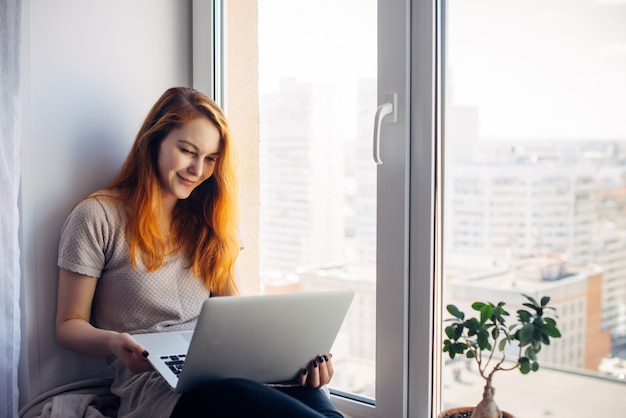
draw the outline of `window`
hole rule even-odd
[[[372,51],[378,44],[376,98],[370,112],[397,94],[397,122],[384,122],[381,149],[383,164],[375,168],[377,198],[369,213],[376,207],[376,311],[372,312],[372,299],[359,299],[353,307],[362,321],[375,321],[375,374],[369,388],[361,389],[347,384],[336,399],[352,416],[422,416],[439,410],[440,382],[436,381],[442,357],[433,334],[441,323],[441,309],[435,309],[439,290],[435,280],[442,274],[441,225],[433,221],[440,219],[440,148],[436,97],[440,93],[442,50],[436,50],[436,36],[448,2],[386,0],[377,5],[377,35],[371,39],[372,31],[358,35]],[[332,124],[344,109],[336,100],[328,100],[298,79],[302,73],[272,86],[263,83],[259,89],[289,87],[276,97],[264,97],[274,110],[261,117],[261,166],[273,160],[273,168],[282,170],[273,185],[284,184],[284,189],[274,188],[273,199],[287,204],[273,212],[260,212],[265,225],[284,228],[286,240],[273,243],[272,264],[286,267],[290,261],[284,255],[296,249],[297,256],[316,262],[299,264],[291,273],[276,269],[276,275],[264,265],[262,271],[269,272],[265,286],[289,288],[308,274],[326,285],[336,285],[341,273],[341,259],[323,263],[314,260],[327,248],[299,247],[307,233],[314,237],[318,229],[306,230],[314,216],[312,209],[323,210],[327,200],[353,203],[351,198],[323,195],[329,190],[314,188],[309,180],[314,166],[327,184],[338,176],[355,175],[356,164],[337,170],[335,159],[345,152],[343,148],[326,157],[327,161],[304,161],[299,166],[291,159],[309,151],[315,155],[310,132],[327,144],[332,135],[324,125],[327,117]],[[304,2],[294,11],[291,4],[259,1],[260,20],[266,7],[278,5],[275,14],[280,17],[277,26],[290,27],[290,31],[274,42],[289,70],[298,59],[291,49],[282,47],[284,41],[298,50],[307,44],[297,37],[300,27],[310,34],[321,28],[317,46],[324,44],[329,50],[339,46],[346,53],[354,53],[355,46],[342,44],[347,30],[331,35],[334,21],[350,27],[363,4],[334,2],[316,7],[327,12],[321,17]],[[518,179],[500,186],[501,200],[507,204],[495,209],[489,198],[494,189],[489,173],[493,165],[482,167],[476,176],[460,176],[463,193],[445,202],[469,202],[466,208],[459,205],[459,218],[470,216],[470,223],[459,229],[465,236],[447,238],[447,242],[458,242],[475,251],[483,251],[492,231],[485,223],[491,210],[501,209],[520,216],[518,207],[505,199],[531,184],[541,184],[545,179]],[[508,260],[447,255],[445,267],[446,277],[465,277],[467,263],[478,264],[482,272],[507,265]],[[532,221],[520,218],[506,225],[511,229],[500,233],[495,248],[506,248],[509,242],[534,243],[538,237],[525,224]],[[340,239],[354,238],[357,232],[356,211],[346,210],[339,218],[333,214],[313,225],[323,228],[340,225]],[[290,148],[264,148],[263,135],[269,131],[267,123],[278,117],[288,120],[287,129],[274,130],[280,140],[289,139]],[[321,59],[306,69],[305,76],[321,67],[321,76],[337,73],[337,60]],[[469,107],[455,117],[468,120],[470,133],[477,130],[476,109]],[[358,356],[371,356],[371,339],[361,332],[356,340],[362,346]],[[462,145],[446,149],[446,154],[471,155],[472,150]],[[304,112],[314,112],[316,100],[327,107],[320,117],[305,117]],[[564,347],[557,357],[582,356],[583,351],[578,348],[566,352]],[[484,156],[487,162],[499,162],[503,151]],[[462,173],[462,167],[449,165],[446,180],[452,172]],[[277,99],[286,98],[299,106],[281,105]],[[367,138],[371,129],[365,121],[362,138]],[[331,95],[337,94],[327,85],[318,87]],[[550,161],[552,156],[537,156],[536,161]],[[342,248],[328,253],[345,257]],[[348,182],[350,192],[357,190],[355,182]],[[448,120],[452,120],[455,111],[447,108]],[[456,124],[447,123],[446,131],[454,130]],[[526,195],[542,195],[531,188]],[[309,13],[299,22],[293,17]],[[259,43],[264,40],[260,22]],[[446,219],[453,219],[454,207]],[[582,308],[587,301],[577,300]],[[286,193],[302,187],[297,193]]]
[[[315,2],[260,0],[259,5],[260,215],[259,249],[261,285],[265,293],[334,289],[350,289],[355,291],[355,298],[333,350],[336,375],[332,383],[333,390],[369,404],[375,404],[376,378],[376,190],[376,165],[373,161],[371,131],[377,103],[377,1],[334,0]],[[350,30],[344,30],[348,21]]]
[[[533,291],[550,294],[559,309],[564,336],[542,354],[543,371],[530,377],[507,372],[497,377],[498,398],[503,408],[533,416],[588,416],[582,405],[598,406],[597,393],[609,398],[601,403],[613,414],[626,389],[620,377],[620,359],[626,358],[626,302],[624,220],[624,126],[619,111],[625,107],[625,1],[618,0],[541,3],[484,1],[382,1],[380,6],[347,1],[315,6],[326,13],[321,17],[304,2],[297,5],[259,0],[259,43],[264,48],[263,12],[273,14],[288,33],[269,43],[280,48],[274,64],[287,57],[280,70],[293,70],[297,64],[310,64],[281,82],[261,83],[261,170],[278,169],[268,184],[260,183],[261,194],[285,205],[261,208],[261,241],[271,226],[280,232],[280,240],[267,244],[272,257],[260,257],[267,287],[291,287],[305,279],[333,287],[346,278],[345,261],[362,258],[376,246],[376,283],[354,280],[353,287],[364,285],[376,290],[353,304],[361,331],[353,340],[355,357],[375,359],[366,366],[368,382],[361,387],[338,380],[353,416],[414,416],[438,410],[440,395],[444,405],[476,403],[481,387],[464,368],[458,381],[451,377],[460,364],[448,364],[435,384],[442,361],[434,331],[440,328],[443,312],[436,308],[439,275],[444,276],[445,302],[489,296],[516,305],[520,287],[531,281]],[[342,147],[329,154],[314,148],[339,136],[369,148],[370,114],[394,92],[398,94],[398,123],[383,123],[382,166],[375,167],[377,199],[357,210],[358,162],[340,162],[357,148]],[[357,112],[345,110],[346,97],[338,93],[361,77],[351,77],[341,88],[331,88],[346,58],[328,59],[337,48],[352,58],[362,48],[345,44],[346,37],[378,51],[370,99],[361,94],[363,128],[328,129],[339,120],[353,127]],[[549,396],[535,412],[507,398],[505,387],[513,385],[544,391],[535,397]],[[588,398],[573,410],[545,387],[580,393],[578,386],[595,389],[581,391]],[[337,242],[358,242],[361,248],[326,242],[322,249],[304,241],[323,231],[334,231]],[[379,30],[365,33],[356,25],[365,10],[370,10]],[[303,59],[293,53],[306,47],[297,30],[319,35]],[[492,276],[516,285],[516,289],[499,290],[491,283],[480,287],[481,277]],[[434,118],[440,86],[445,110],[442,131]],[[342,377],[362,379],[362,367],[347,363]],[[541,264],[546,256],[565,259],[557,273]],[[301,79],[315,72],[327,83],[315,89]],[[333,182],[341,183],[347,193],[334,195],[327,186]],[[443,40],[435,50],[435,32],[444,21]],[[264,136],[273,130],[279,145],[263,144]],[[360,213],[376,214],[376,223],[361,222]],[[444,200],[440,200],[438,179],[446,181]],[[310,180],[317,173],[326,187],[315,187]],[[337,25],[351,25],[351,31],[332,32]],[[340,202],[338,213],[328,209],[327,202]],[[445,150],[439,150],[438,133],[444,133]],[[280,95],[265,95],[264,90],[283,88]],[[432,223],[443,210],[445,226]],[[318,156],[294,164],[296,155]],[[276,129],[277,118],[288,121],[286,128]],[[303,260],[294,265],[289,252]],[[467,287],[469,277],[479,286]],[[361,163],[371,164],[367,155]]]
[[[598,413],[599,403],[605,415],[621,414],[626,388],[622,362],[625,356],[626,302],[626,271],[621,261],[626,253],[622,192],[624,188],[626,129],[620,113],[626,106],[626,1],[562,1],[542,2],[485,0],[481,1],[450,0],[446,1],[445,141],[444,253],[443,257],[445,302],[465,306],[475,300],[506,301],[513,316],[523,292],[538,296],[549,295],[558,310],[563,338],[541,351],[539,359],[542,369],[536,375],[524,376],[517,372],[495,374],[496,400],[502,409],[521,417],[587,417]],[[443,404],[447,407],[477,404],[484,384],[470,362],[456,360],[443,366]],[[478,200],[489,209],[482,218],[467,217],[468,203]],[[471,245],[467,242],[465,233],[471,227],[489,232]],[[472,190],[466,185],[480,182],[486,186]],[[560,269],[547,268],[556,259]],[[523,398],[513,388],[525,388]],[[577,393],[575,403],[568,394]]]
[[[356,298],[335,348],[336,377],[331,387],[338,405],[352,416],[404,416],[410,409],[423,411],[432,409],[432,362],[415,361],[409,369],[409,358],[431,358],[433,322],[422,318],[432,318],[434,178],[434,83],[433,61],[428,59],[434,52],[435,5],[429,1],[409,2],[404,0],[301,2],[259,0],[259,52],[260,166],[259,255],[263,289],[268,292],[347,287],[356,290]],[[382,122],[380,148],[383,165],[374,164],[372,134],[376,108],[386,102],[395,104],[394,113]],[[419,165],[424,171],[409,184],[411,163]],[[417,114],[427,119],[414,129],[409,122]],[[409,69],[420,69],[409,84]],[[424,198],[411,203],[410,195],[418,194]],[[413,47],[411,35],[423,41]],[[409,326],[409,314],[419,319]],[[409,259],[415,260],[415,267],[409,270]],[[420,30],[412,33],[409,28],[417,26]],[[409,146],[415,137],[415,150]],[[409,280],[416,284],[409,290]]]

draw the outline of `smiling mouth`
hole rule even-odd
[[[177,176],[181,182],[182,183],[187,186],[193,186],[196,182],[191,180],[185,179],[187,178],[182,177],[179,175],[177,175]]]

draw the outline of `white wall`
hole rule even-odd
[[[40,393],[58,385],[96,374],[106,373],[102,359],[84,359],[58,346],[54,338],[54,324],[58,271],[56,260],[59,231],[65,218],[74,204],[84,196],[107,184],[118,170],[148,109],[166,88],[176,85],[191,85],[191,13],[189,1],[173,0],[54,0],[25,0],[24,11],[23,115],[21,207],[21,237],[23,296],[21,301],[23,338],[20,365],[20,390],[21,404]]]

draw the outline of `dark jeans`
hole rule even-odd
[[[171,418],[194,418],[198,417],[223,418],[306,418],[343,418],[330,401],[323,391],[306,387],[273,388],[246,379],[226,379],[207,384],[182,395],[172,413]]]

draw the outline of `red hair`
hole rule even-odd
[[[207,96],[191,88],[169,88],[157,101],[149,112],[138,133],[133,146],[119,174],[107,188],[119,190],[121,199],[128,204],[129,218],[126,233],[130,248],[131,263],[137,267],[136,257],[139,252],[143,263],[149,271],[156,271],[161,267],[168,252],[180,250],[190,261],[189,267],[192,271],[214,295],[238,294],[234,276],[234,265],[239,252],[236,162],[236,145],[231,136],[229,127],[223,112],[215,102]],[[215,125],[220,133],[220,149],[213,174],[195,189],[188,198],[177,202],[172,215],[171,243],[167,242],[159,223],[159,213],[161,209],[161,190],[158,169],[158,156],[161,142],[173,130],[192,120],[205,116]]]

